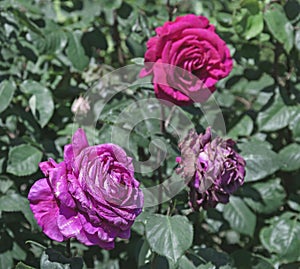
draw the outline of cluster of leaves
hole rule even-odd
[[[169,202],[163,204],[158,215],[156,208],[146,209],[134,223],[131,240],[117,242],[115,249],[109,252],[95,247],[85,247],[73,241],[72,253],[82,257],[87,268],[180,268],[184,269],[241,268],[298,268],[300,263],[300,198],[300,104],[300,0],[277,1],[249,0],[232,1],[226,0],[199,1],[131,0],[70,0],[66,1],[18,0],[0,0],[0,126],[0,268],[11,268],[20,261],[16,268],[81,268],[81,261],[59,257],[52,251],[44,252],[44,247],[51,246],[57,250],[63,250],[63,245],[51,242],[44,236],[35,223],[26,198],[31,184],[42,176],[38,169],[38,163],[51,157],[59,161],[62,156],[63,145],[69,143],[72,132],[74,115],[71,108],[75,98],[85,94],[103,75],[115,68],[123,66],[133,61],[139,63],[145,52],[145,41],[154,34],[154,29],[168,20],[170,11],[174,16],[192,13],[207,16],[230,48],[235,61],[233,70],[229,77],[220,82],[215,97],[223,112],[229,137],[238,140],[238,146],[247,163],[245,185],[230,199],[230,203],[204,212],[190,212],[187,203],[187,192],[183,191]],[[109,142],[110,129],[117,120],[120,112],[135,98],[154,97],[153,91],[148,89],[135,89],[110,102],[102,115],[97,131],[91,135],[96,143]],[[159,121],[149,120],[135,129],[130,140],[130,151],[135,158],[141,160],[149,158],[148,146],[160,129]],[[162,168],[145,175],[136,175],[145,187],[155,183],[159,176],[167,178],[172,173],[177,155],[176,142],[171,136],[162,137],[170,146],[168,150],[169,157],[163,164]],[[185,109],[186,116],[199,128],[202,118],[196,105]],[[180,129],[180,122],[173,121],[172,125]],[[89,125],[85,129],[89,133]]]

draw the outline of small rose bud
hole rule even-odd
[[[89,112],[90,108],[90,105],[88,100],[80,96],[78,99],[75,99],[71,107],[71,111],[75,114],[81,115],[85,115]]]

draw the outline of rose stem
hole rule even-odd
[[[71,257],[71,241],[69,238],[66,242],[66,249],[67,257]]]
[[[158,201],[158,213],[161,213],[162,207],[162,197],[163,185],[162,187],[163,179],[163,167],[161,166],[159,166],[158,171],[159,186]],[[166,132],[164,120],[165,120],[165,111],[163,106],[161,106],[161,112],[160,129],[161,133],[164,135]],[[158,156],[158,161],[160,161],[161,153],[159,149]]]
[[[172,5],[171,7],[170,0],[167,0],[166,6],[167,6],[169,18],[169,21],[172,21],[173,16],[173,12],[174,8]]]
[[[120,33],[118,29],[118,25],[119,25],[117,16],[117,12],[115,9],[113,12],[114,23],[113,24],[113,31],[112,36],[113,34],[113,40],[115,40],[114,48],[117,53],[118,61],[119,64],[122,65],[124,64],[124,57],[121,46],[121,40]]]

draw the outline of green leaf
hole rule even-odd
[[[298,195],[294,193],[291,193],[289,197],[287,203],[288,205],[292,210],[300,212],[300,195]]]
[[[300,29],[298,29],[295,34],[295,45],[298,51],[300,51]]]
[[[8,268],[6,269],[12,268],[13,264],[13,257],[12,259],[10,251],[6,251],[8,252],[0,253],[0,268]]]
[[[299,252],[300,246],[299,233],[300,235],[300,222],[296,214],[289,212],[287,212],[282,215],[271,220],[271,225],[262,229],[260,233],[260,238],[261,242],[266,249],[271,253],[277,254],[277,258],[281,261],[286,262],[292,262],[300,260]]]
[[[70,267],[70,265],[68,264],[63,264],[56,262],[51,262],[49,259],[48,255],[44,252],[43,253],[40,262],[40,267],[44,269],[69,269]]]
[[[26,144],[22,144],[22,145],[17,146],[10,149],[8,159],[7,172],[17,176],[25,176],[30,175],[34,173],[38,170],[38,165],[42,158],[42,152],[37,149],[36,148]]]
[[[260,9],[258,0],[243,0],[240,2],[240,6],[243,8],[245,8],[250,12],[248,13],[255,14],[259,13]]]
[[[300,142],[300,107],[297,107],[297,109],[295,109],[295,115],[291,120],[289,124],[289,128],[292,132],[294,140],[298,142]]]
[[[19,262],[16,266],[16,268],[14,269],[34,269],[36,268],[27,265],[21,262]]]
[[[126,44],[130,52],[135,57],[143,57],[145,52],[144,46],[139,42],[136,40],[131,36],[129,36],[126,40]]]
[[[245,202],[249,205],[254,212],[262,213],[267,214],[271,213],[275,211],[282,205],[283,205],[286,194],[284,189],[280,183],[280,178],[275,178],[277,179],[272,179],[265,182],[261,182],[255,183],[250,185],[253,194],[250,193],[251,198],[244,198]]]
[[[216,269],[216,267],[210,262],[204,265],[204,264],[198,266],[197,269]]]
[[[148,242],[145,240],[141,240],[141,244],[139,249],[137,261],[138,265],[138,267],[143,266],[145,263],[146,265],[147,256],[149,253],[149,248],[150,250]],[[151,251],[150,252],[151,254]]]
[[[133,223],[132,228],[132,230],[141,235],[144,235],[145,231],[145,226],[148,219],[148,218],[152,217],[152,214],[148,212],[144,211],[135,219],[134,225]]]
[[[271,5],[270,5],[265,12],[264,17],[264,18],[269,29],[272,34],[279,42],[283,44],[285,50],[289,53],[293,46],[294,42],[293,26],[292,25],[288,20],[286,16],[282,5],[276,3]]]
[[[140,57],[136,57],[138,58],[132,58],[131,61],[133,63],[140,66],[144,66],[144,58]]]
[[[264,26],[263,15],[262,13],[257,13],[259,14],[252,15],[248,17],[245,32],[245,36],[246,40],[253,38],[258,35],[262,32]]]
[[[246,163],[246,174],[245,181],[247,182],[252,181],[256,181],[262,179],[278,170],[281,166],[280,160],[277,154],[273,151],[263,142],[256,141],[252,141],[237,145],[241,150],[241,155],[245,159]]]
[[[67,36],[68,38],[68,43],[66,51],[68,57],[72,64],[74,68],[78,69],[79,71],[83,71],[87,66],[89,63],[89,59],[85,54],[83,47],[81,43],[81,34],[78,32],[68,32]]]
[[[234,139],[234,138],[238,138],[240,136],[249,136],[253,130],[254,125],[252,120],[250,116],[246,115],[244,116],[243,116],[241,120],[229,131],[228,136]]]
[[[245,250],[236,250],[233,254],[230,255],[233,257],[234,261],[235,268],[252,269],[274,269],[274,268],[271,263],[266,260],[265,258],[251,253]]]
[[[224,207],[223,215],[225,219],[229,222],[230,226],[235,230],[240,233],[248,235],[252,237],[253,236],[256,224],[256,217],[252,212],[247,206],[241,198],[236,197],[232,196],[231,198],[230,196],[230,202],[226,205]]]
[[[66,34],[62,31],[59,30],[48,34],[45,39],[45,52],[48,54],[56,55],[58,53],[62,51],[65,47],[67,43],[67,38]]]
[[[17,260],[22,260],[23,262],[26,258],[26,253],[15,241],[13,244],[13,248],[11,252],[12,257]]]
[[[185,256],[182,256],[179,261],[178,264],[178,269],[196,269],[196,268],[192,262]]]
[[[218,90],[215,94],[215,97],[217,101],[220,106],[223,106],[227,108],[227,107],[231,107],[234,103],[235,99],[234,95],[232,94],[228,91],[224,91],[220,92]]]
[[[300,169],[300,145],[295,143],[292,143],[282,149],[279,153],[279,157],[281,161],[282,165],[281,170],[286,171],[293,171],[299,169]]]
[[[262,32],[264,24],[262,11],[260,10],[260,6],[258,1],[256,0],[242,0],[244,1],[240,1],[240,3],[234,14],[233,21],[235,30],[243,37],[247,40],[248,40],[258,35]]]
[[[229,255],[223,252],[219,252],[212,248],[199,248],[201,249],[196,249],[195,252],[200,256],[202,260],[205,260],[208,264],[205,265],[207,266],[211,264],[211,263],[217,267],[225,266],[230,263],[231,263],[231,259],[230,259]]]
[[[16,193],[10,193],[0,197],[0,213],[3,212],[22,212],[27,220],[30,224],[32,229],[38,228],[37,227],[37,225],[29,206],[29,202],[27,199]]]
[[[21,89],[23,93],[32,95],[29,101],[29,105],[32,113],[42,128],[48,123],[52,116],[54,111],[54,105],[53,101],[52,94],[46,87],[39,83],[35,81],[29,80],[25,80],[21,85]]]
[[[184,253],[192,244],[193,236],[193,228],[186,217],[177,215],[172,217],[160,215],[156,214],[147,220],[146,227],[146,234],[147,240],[152,250],[159,254],[168,258],[173,262],[177,262],[178,260]]]
[[[249,92],[257,97],[256,103],[257,102],[259,102],[261,104],[265,104],[268,100],[267,96],[273,94],[268,92],[263,92],[262,90],[272,86],[274,83],[274,78],[269,75],[265,73],[263,73],[260,77],[259,79],[249,81],[246,87]],[[258,98],[257,94],[264,94],[265,96],[266,97],[262,100]]]
[[[15,84],[8,80],[5,80],[0,83],[0,113],[6,109],[9,105],[12,99],[16,88]]]
[[[279,93],[277,93],[274,101],[271,106],[267,109],[259,113],[257,119],[257,123],[260,131],[265,131],[269,132],[272,131],[276,131],[285,127],[289,125],[290,121],[290,120],[294,114],[295,107],[287,106],[283,101]]]
[[[122,0],[102,0],[102,2],[101,2],[104,8],[107,9],[119,9],[117,8],[121,7],[122,3]]]
[[[38,26],[29,19],[26,15],[27,15],[24,11],[24,9],[22,13],[21,9],[13,9],[13,13],[15,16],[19,21],[21,25],[25,26],[30,30],[35,33],[41,36],[43,36],[43,34]]]
[[[13,182],[13,181],[8,178],[4,176],[0,176],[0,192],[4,194],[12,187],[14,183]]]

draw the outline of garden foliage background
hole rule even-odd
[[[72,254],[83,257],[86,268],[179,268],[183,269],[238,268],[300,268],[300,177],[300,61],[300,0],[279,1],[244,0],[240,1],[216,0],[205,1],[125,0],[67,0],[1,0],[0,5],[0,78],[0,148],[0,269],[12,268],[19,262],[18,268],[68,268],[72,262],[72,268],[80,268],[80,260],[68,260],[51,252],[45,255],[44,249],[49,247],[64,252],[65,245],[52,242],[40,231],[29,208],[27,194],[33,182],[42,177],[38,163],[51,157],[58,161],[62,159],[63,146],[70,142],[74,123],[74,100],[85,94],[101,77],[114,69],[134,62],[141,63],[146,47],[146,42],[154,33],[154,29],[167,21],[171,12],[174,17],[191,13],[207,16],[219,34],[229,46],[234,59],[234,67],[230,76],[219,82],[214,96],[222,110],[227,130],[227,136],[237,140],[239,150],[247,163],[245,184],[230,198],[230,203],[207,211],[192,212],[187,205],[187,190],[183,191],[169,202],[162,204],[161,214],[154,214],[155,208],[146,209],[135,222],[130,240],[119,240],[114,250],[106,251],[96,247],[87,247],[72,241]],[[124,108],[137,96],[143,98],[154,97],[153,90],[148,88],[122,93],[109,103],[97,127],[96,143],[110,142],[110,129]],[[132,133],[128,153],[139,159],[147,159],[149,142],[159,131],[159,121],[147,121],[147,126]],[[163,163],[161,172],[166,178],[175,166],[175,158],[178,154],[177,144],[166,136],[170,158]],[[198,105],[182,109],[198,130],[202,131],[202,117]],[[136,175],[145,187],[156,183],[159,169],[144,176]],[[82,123],[89,137],[89,123]],[[50,262],[51,254],[56,263]]]

